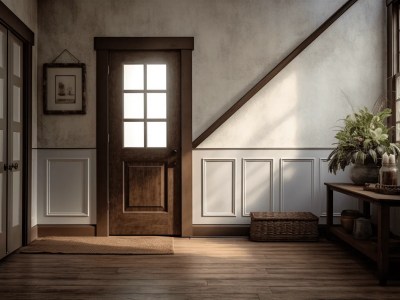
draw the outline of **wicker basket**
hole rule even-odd
[[[363,188],[364,190],[384,194],[393,195],[400,194],[400,186],[396,185],[385,185],[377,183],[365,183],[365,185]]]
[[[250,240],[255,241],[318,241],[318,217],[309,212],[250,212],[251,219],[250,234]]]

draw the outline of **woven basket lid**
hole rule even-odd
[[[263,220],[286,220],[291,221],[289,220],[309,221],[313,221],[318,220],[318,217],[313,214],[310,212],[251,212],[250,215],[252,220],[258,220],[262,221]]]

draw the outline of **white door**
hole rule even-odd
[[[22,246],[22,135],[22,119],[23,79],[22,69],[23,63],[23,46],[21,41],[5,29],[4,27],[0,26],[0,144],[0,193],[1,197],[0,214],[0,258]]]
[[[5,171],[5,167],[7,164],[6,158],[7,148],[7,120],[5,113],[7,110],[7,63],[6,57],[7,51],[7,31],[4,27],[0,25],[0,144],[0,208],[0,258],[5,257],[7,250],[6,244],[7,236],[6,232],[7,230],[7,192],[7,171]]]

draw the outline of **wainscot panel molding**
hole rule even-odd
[[[89,217],[90,196],[89,189],[90,174],[89,173],[89,158],[50,158],[46,160],[47,165],[46,172],[46,217],[52,216],[63,217],[70,217],[74,216],[81,217]]]
[[[193,154],[193,225],[194,235],[207,235],[207,233],[235,235],[235,230],[248,230],[243,228],[239,229],[235,227],[250,224],[250,211],[309,211],[320,217],[320,223],[324,225],[326,214],[326,188],[323,182],[350,182],[347,168],[344,172],[340,171],[335,175],[328,172],[328,165],[327,158],[332,149],[235,149],[194,149]],[[344,209],[353,209],[358,207],[358,201],[353,198],[335,193],[335,222],[339,222],[340,213]]]
[[[202,217],[236,217],[235,202],[235,189],[236,167],[236,159],[221,158],[219,159],[206,159],[202,159],[202,174],[201,176],[202,180],[201,184],[202,188]]]
[[[38,157],[38,183],[37,212],[39,225],[48,224],[96,224],[96,151],[93,149],[37,149]]]
[[[242,158],[242,217],[249,217],[251,211],[273,211],[274,208],[273,203],[273,175],[274,159],[264,158],[266,159]]]
[[[320,211],[319,205],[315,198],[315,177],[314,173],[315,158],[282,158],[280,161],[280,188],[279,207],[279,211],[307,211],[312,212],[318,215]]]

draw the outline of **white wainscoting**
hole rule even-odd
[[[96,224],[96,159],[95,157],[96,150],[92,149],[37,149],[38,189],[37,206],[38,224]]]
[[[249,217],[252,211],[273,211],[273,172],[274,160],[272,159],[242,158],[242,217]]]
[[[280,182],[279,205],[279,211],[314,211],[319,204],[313,202],[316,202],[315,191],[315,180],[316,178],[314,172],[315,158],[280,158]]]
[[[236,167],[236,159],[210,159],[204,158],[202,161],[202,194],[204,195],[202,198],[202,217],[236,217],[235,202],[235,189]],[[222,182],[219,178],[225,178]]]
[[[320,217],[320,222],[324,224],[326,215],[326,188],[323,182],[349,182],[348,170],[335,175],[328,172],[327,160],[330,150],[322,149],[195,149],[193,153],[193,224],[197,225],[206,224],[213,225],[250,224],[250,211],[309,211]],[[337,222],[342,210],[357,208],[359,203],[356,199],[335,193],[334,210]]]

